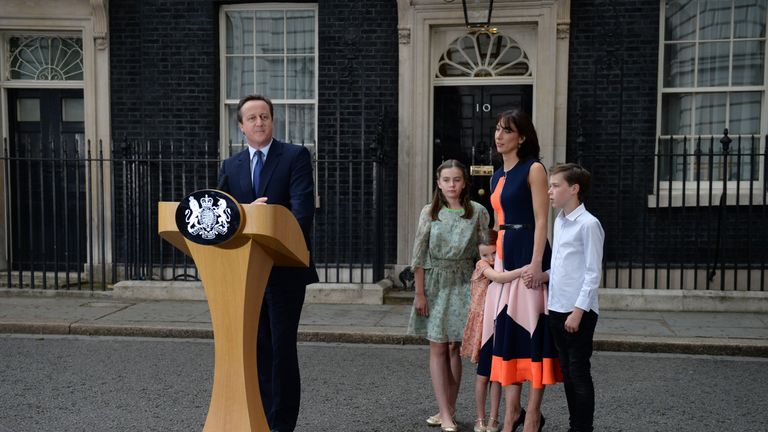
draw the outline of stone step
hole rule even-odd
[[[415,292],[414,290],[401,290],[391,290],[386,292],[384,296],[384,304],[395,305],[409,305],[413,303]]]

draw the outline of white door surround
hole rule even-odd
[[[432,159],[433,86],[438,85],[513,85],[523,83],[520,77],[473,78],[454,78],[435,81],[437,61],[452,41],[466,33],[461,2],[442,0],[398,0],[399,63],[398,202],[397,262],[394,269],[396,273],[410,263],[412,246],[420,210],[431,198],[433,184]],[[532,76],[524,79],[526,84],[533,84],[533,118],[542,148],[542,159],[546,167],[565,160],[569,35],[570,21],[570,0],[526,1],[498,0],[493,3],[492,26],[516,41],[528,55],[533,71]]]
[[[0,4],[0,43],[5,44],[9,35],[75,35],[82,38],[83,64],[83,81],[57,81],[9,80],[6,49],[0,49],[0,75],[0,140],[8,137],[8,124],[7,88],[79,88],[83,90],[85,140],[90,141],[94,152],[101,141],[105,157],[110,157],[110,71],[108,25],[108,0],[58,0],[54,2],[31,2],[27,0],[3,0]],[[107,263],[111,262],[111,196],[107,192],[103,202],[92,202],[93,208],[105,208],[104,227],[97,216],[90,220],[92,237],[89,241],[98,242],[104,237]],[[7,251],[0,249],[0,267],[5,265]],[[0,223],[7,223],[5,210],[0,203]],[[110,166],[104,165],[104,179],[111,179]],[[96,254],[88,259],[95,264],[101,264],[101,257]],[[0,230],[0,245],[5,244],[5,230]],[[96,192],[98,185],[91,183],[90,187]],[[0,180],[5,178],[4,173],[0,173]],[[112,190],[107,183],[105,191]],[[98,193],[93,193],[93,197],[100,197]]]

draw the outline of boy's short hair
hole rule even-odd
[[[591,176],[590,172],[579,164],[570,163],[556,165],[551,171],[551,175],[562,174],[565,181],[571,186],[575,184],[579,184],[578,198],[580,202],[584,202],[589,194],[591,180]]]

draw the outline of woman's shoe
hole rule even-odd
[[[441,426],[441,431],[446,432],[458,432],[458,425],[456,424],[449,426]]]
[[[484,418],[477,418],[475,422],[473,431],[476,432],[484,432],[488,431]]]
[[[512,428],[512,432],[516,432],[517,428],[523,425],[525,421],[526,415],[526,410],[521,408],[521,410],[517,420],[513,423]]]
[[[500,424],[498,419],[493,417],[489,417],[485,430],[488,432],[499,432],[499,428]]]
[[[442,423],[438,412],[438,414],[431,416],[427,418],[426,423],[431,427],[435,427],[440,426]]]
[[[538,431],[538,432],[542,432],[542,431],[544,427],[545,421],[545,417],[542,415],[541,414],[540,421],[540,425]]]

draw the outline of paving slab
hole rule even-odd
[[[14,296],[6,294],[0,296],[0,333],[59,334],[166,337],[185,338],[213,338],[207,303],[203,301],[113,299],[108,296]],[[768,313],[744,313],[613,311],[603,311],[600,316],[595,336],[595,348],[599,350],[688,353],[698,354],[768,356]],[[299,328],[299,339],[303,341],[399,344],[425,344],[424,338],[406,335],[411,305],[305,304]]]

